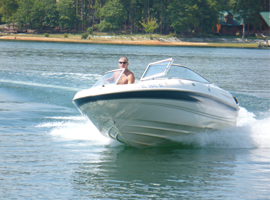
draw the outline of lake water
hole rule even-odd
[[[253,199],[270,199],[270,57],[269,50],[255,49],[168,47],[58,43],[25,42],[0,41],[0,199],[193,199]],[[118,68],[117,61],[122,54],[130,59],[129,68],[133,71],[138,81],[148,63],[172,57],[174,62],[189,67],[221,87],[231,92],[240,102],[240,111],[237,127],[198,135],[190,135],[179,139],[179,145],[165,148],[135,149],[103,137],[89,121],[83,118],[72,103],[72,99],[77,91],[91,87],[100,77],[106,71]]]

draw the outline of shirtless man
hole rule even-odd
[[[133,73],[129,70],[128,69],[128,64],[129,66],[128,59],[127,57],[121,57],[118,64],[121,69],[124,68],[125,68],[125,70],[121,77],[122,81],[120,79],[119,82],[121,82],[117,84],[132,84],[135,83],[135,77]],[[122,82],[123,80],[123,83]]]

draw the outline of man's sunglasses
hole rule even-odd
[[[119,64],[126,64],[128,62],[119,62]]]

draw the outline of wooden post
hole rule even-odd
[[[243,23],[242,38],[245,38],[245,23]]]

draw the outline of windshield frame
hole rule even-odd
[[[190,80],[205,83],[211,84],[212,82],[208,80],[196,72],[185,66],[177,64],[172,64],[173,60],[174,59],[170,58],[168,59],[167,59],[151,63],[149,63],[140,80],[141,81],[159,79],[177,79]],[[182,76],[175,76],[175,77],[170,75],[170,71],[172,67],[172,66],[181,68],[182,69],[186,69],[188,73],[186,75]],[[155,73],[155,65],[163,62],[169,62],[166,66],[158,65],[156,67],[157,74],[153,73],[153,70]],[[147,76],[148,71],[150,74],[150,76]],[[164,69],[164,71],[160,73],[161,70],[163,70],[163,67]],[[180,69],[179,72],[181,72]]]
[[[168,58],[170,59],[167,59],[151,63],[149,63],[140,80],[141,81],[147,80],[162,76],[166,75],[173,61],[173,58]],[[166,67],[164,71],[161,73],[155,74],[152,76],[144,77],[148,71],[151,66],[157,64],[164,62],[168,62],[169,60],[169,62]]]

